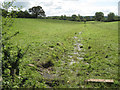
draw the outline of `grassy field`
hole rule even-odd
[[[118,87],[118,65],[119,67],[118,60],[118,22],[88,22],[85,24],[82,22],[75,22],[69,21],[42,19],[16,19],[16,20],[13,26],[12,33],[19,31],[19,34],[15,37],[12,38],[12,42],[17,45],[17,44],[21,46],[22,48],[26,49],[27,46],[30,45],[28,50],[26,54],[25,55],[24,59],[21,60],[20,69],[20,82],[24,81],[22,87],[60,87],[68,87],[68,88],[72,87],[76,88],[80,87],[84,88],[85,87]],[[88,83],[84,82],[84,80],[89,79],[114,79],[115,82],[113,84],[99,83]],[[81,44],[80,48],[82,49],[79,51],[75,51],[75,47],[76,41]],[[71,60],[75,60],[73,64],[70,64]],[[77,54],[73,53],[75,52],[79,53]],[[32,64],[32,66],[30,65],[28,64]],[[77,37],[77,39],[74,38]],[[78,59],[81,58],[83,59]]]

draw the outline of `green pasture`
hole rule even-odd
[[[12,29],[11,34],[19,30],[19,34],[17,36],[13,37],[11,41],[16,45],[20,45],[24,50],[29,46],[29,47],[24,57],[21,61],[20,69],[21,77],[24,78],[28,78],[26,79],[28,80],[24,81],[23,87],[28,87],[32,86],[37,87],[69,87],[67,88],[74,87],[118,87],[118,65],[119,67],[118,58],[118,22],[86,22],[86,25],[82,22],[67,21],[61,20],[39,19],[16,19]],[[84,58],[85,59],[79,60],[75,58],[79,57],[77,55],[73,55],[74,59],[79,62],[72,65],[68,65],[70,61],[68,55],[69,55],[74,52],[74,45],[75,43],[74,36],[77,36],[80,41],[81,44],[83,44],[83,48],[78,52],[80,56]],[[97,84],[85,83],[84,80],[89,79],[91,78],[100,79],[114,79],[115,82],[111,85],[107,85],[104,83]],[[42,73],[44,73],[44,72],[50,75],[50,79],[46,79]],[[47,65],[47,61],[51,63],[51,65],[47,67],[44,67],[44,65]],[[28,65],[29,64],[33,64],[34,66],[33,67]],[[53,75],[57,76],[52,78],[52,74]],[[81,34],[78,33],[81,32]]]

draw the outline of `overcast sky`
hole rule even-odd
[[[15,0],[17,1],[13,4],[15,5],[19,7],[19,6],[23,6],[23,9],[21,10],[27,10],[32,7],[35,6],[42,6],[42,7],[44,10],[47,16],[53,16],[64,15],[71,16],[73,14],[80,14],[82,16],[91,16],[95,15],[95,12],[100,12],[100,11],[104,13],[105,17],[109,12],[114,12],[117,16],[118,14],[118,3],[120,0]],[[0,0],[0,2],[7,1],[13,1],[11,0]]]

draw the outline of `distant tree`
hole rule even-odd
[[[86,24],[86,19],[84,17],[83,22],[84,20],[84,24]]]
[[[77,19],[77,15],[73,14],[71,18],[73,20],[71,21],[76,21]]]
[[[85,17],[86,21],[90,21],[90,19],[91,21],[90,16],[85,16],[84,19]]]
[[[115,19],[115,14],[111,12],[108,14],[108,21],[114,21]]]
[[[81,17],[79,13],[78,16],[77,21],[81,21]]]
[[[40,17],[45,16],[45,12],[42,8],[41,6],[35,6],[37,7],[33,7],[29,9],[29,13],[30,12],[34,15],[35,15],[36,18],[38,18],[38,16],[42,16]]]
[[[103,12],[96,12],[95,15],[95,19],[98,21],[102,21],[104,17],[104,16]]]
[[[114,19],[114,21],[120,21],[120,16],[115,16]]]
[[[57,17],[55,16],[53,16],[52,19],[57,19]]]
[[[83,16],[80,16],[80,20],[83,21],[84,20]]]
[[[26,9],[23,13],[24,13],[25,17],[26,18],[30,18],[31,16]]]
[[[71,21],[71,17],[69,17],[71,16],[67,17],[67,20]]]
[[[51,18],[53,17],[50,16],[46,17],[46,19],[53,19]]]
[[[59,19],[61,17],[59,16],[52,16],[52,17],[48,19]],[[47,19],[49,18],[47,17],[46,17]]]
[[[64,16],[62,14],[59,19],[62,20],[63,20]]]
[[[118,21],[120,21],[120,16],[116,16],[118,17]]]
[[[105,21],[105,17],[103,17],[100,21],[104,22]]]
[[[93,21],[95,21],[95,16],[92,16],[91,19]]]
[[[80,19],[77,15],[76,20],[76,21],[80,22]]]
[[[18,16],[16,17],[21,18],[25,18],[25,13],[23,11],[19,11],[18,14]]]
[[[67,20],[67,18],[65,14],[63,17],[63,20]]]

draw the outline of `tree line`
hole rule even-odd
[[[42,8],[41,6],[35,6],[31,8],[29,8],[28,12],[27,10],[23,11],[22,10],[18,11],[13,10],[10,12],[7,11],[9,10],[2,9],[2,16],[4,17],[8,16],[8,13],[10,13],[9,16],[14,17],[16,16],[16,18],[34,18],[43,17],[44,16],[45,18],[45,12]]]
[[[60,16],[50,16],[46,17],[45,12],[42,8],[41,6],[35,6],[31,8],[27,11],[28,10],[22,11],[23,10],[19,11],[14,11],[10,12],[12,17],[14,17],[16,15],[17,18],[33,18],[48,19],[54,19],[63,20],[76,21],[80,22],[81,21],[85,21],[83,22],[90,21],[100,21],[107,22],[116,21],[120,21],[120,17],[116,15],[112,12],[111,12],[106,16],[105,17],[103,12],[96,12],[94,16],[81,16],[79,13],[78,15],[74,14],[71,16],[62,15]],[[4,9],[2,9],[2,16],[5,17],[6,17],[8,13],[9,12]]]
[[[73,15],[68,17],[68,16],[65,15],[57,16],[45,17],[48,19],[52,19],[65,20],[74,21],[78,21],[78,22],[82,21],[86,22],[87,21],[100,21],[107,22],[116,21],[120,21],[120,17],[111,12],[106,16],[105,17],[103,12],[97,12],[96,11],[95,16],[80,16],[80,14],[76,15],[77,14],[73,14]]]

